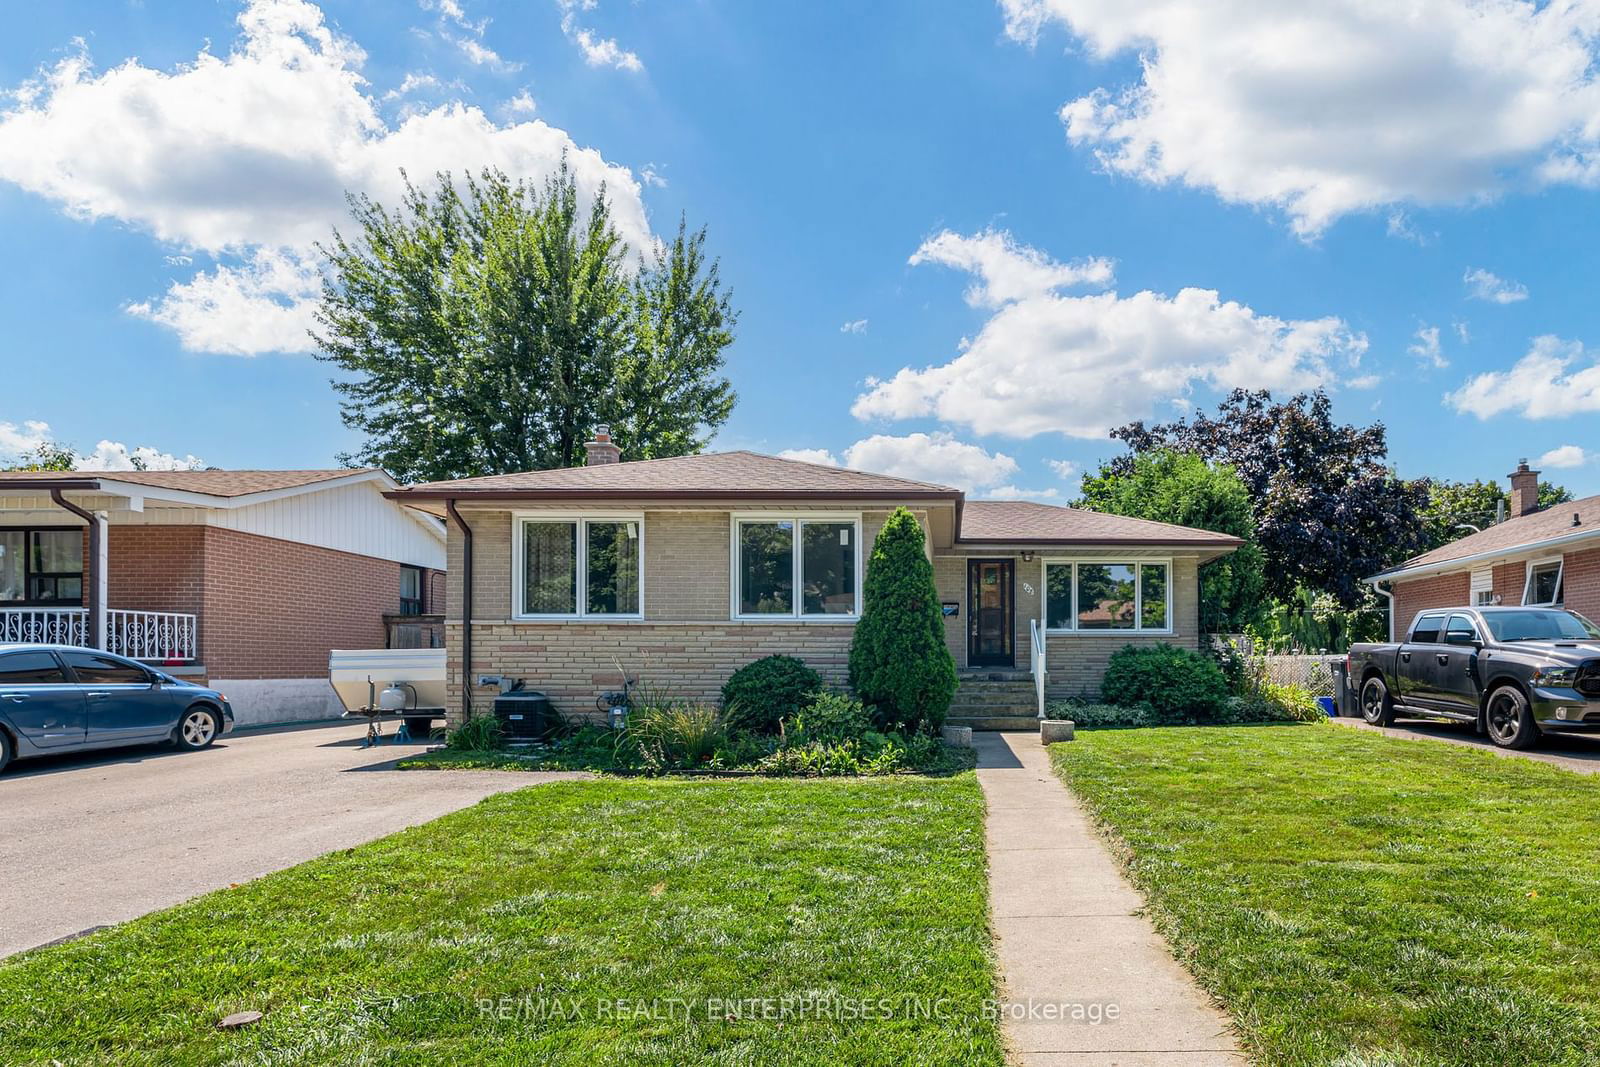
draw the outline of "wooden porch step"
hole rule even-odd
[[[1038,719],[1034,713],[1023,714],[996,715],[947,715],[944,725],[956,727],[969,727],[975,731],[1006,731],[1025,732],[1038,730]]]

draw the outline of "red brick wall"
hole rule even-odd
[[[1526,570],[1524,562],[1514,562],[1493,566],[1492,590],[1499,599],[1499,603],[1507,606],[1520,605],[1524,590]]]
[[[1600,619],[1600,548],[1565,554],[1563,577],[1565,606],[1593,620]]]
[[[204,597],[204,527],[195,525],[145,526],[111,526],[108,530],[108,608],[201,614]]]
[[[1402,639],[1417,613],[1427,609],[1467,606],[1470,602],[1470,576],[1466,571],[1397,583],[1394,588],[1394,633],[1397,640]]]
[[[384,644],[383,614],[399,610],[399,563],[214,527],[205,527],[205,599],[200,619],[202,655],[209,676],[232,679],[321,677],[327,672],[327,652],[332,648],[381,648]]]

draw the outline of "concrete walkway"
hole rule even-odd
[[[1122,876],[1113,858],[1073,796],[1052,773],[1046,751],[1034,733],[983,733],[975,735],[979,780],[988,804],[987,835],[992,917],[1004,985],[1006,1038],[1016,1063],[1053,1067],[1244,1066],[1228,1022],[1175,960],[1149,920],[1139,914],[1144,901]]]

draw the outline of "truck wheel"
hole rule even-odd
[[[1392,725],[1394,718],[1394,707],[1385,680],[1380,676],[1373,676],[1364,683],[1360,692],[1360,705],[1364,720],[1371,725],[1386,727]]]
[[[1488,699],[1485,715],[1485,722],[1490,739],[1496,746],[1508,749],[1526,749],[1536,744],[1541,735],[1525,697],[1515,686],[1505,685],[1492,691]]]

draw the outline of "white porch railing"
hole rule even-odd
[[[1031,657],[1031,665],[1034,682],[1037,708],[1037,717],[1041,720],[1045,718],[1045,696],[1047,669],[1046,658],[1047,647],[1044,632],[1038,619],[1030,619]]]
[[[196,657],[197,617],[191,613],[149,612],[114,609],[107,611],[106,650],[135,659],[159,662],[192,662]],[[47,643],[86,646],[89,639],[88,615],[85,608],[34,608],[0,608],[0,643]]]

